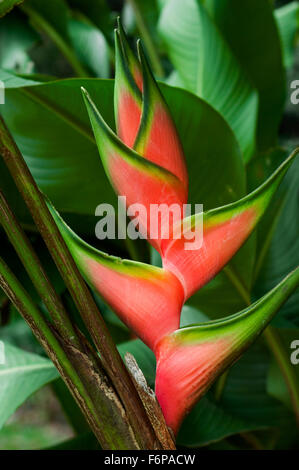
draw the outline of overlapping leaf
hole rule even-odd
[[[0,364],[0,395],[1,399],[0,416],[0,427],[4,424],[7,419],[28,397],[42,386],[60,376],[51,361],[42,357],[21,350],[7,343],[4,343],[4,356],[5,360],[4,364]]]
[[[206,0],[205,4],[216,24],[242,68],[246,73],[254,87],[258,90],[259,98],[258,106],[259,110],[257,134],[258,148],[263,151],[276,144],[279,124],[282,116],[285,96],[285,74],[283,63],[282,52],[278,30],[271,5],[269,0],[245,0],[241,2],[237,0]]]
[[[223,115],[234,131],[236,135],[246,162],[251,158],[255,148],[255,135],[257,111],[257,96],[255,91],[219,32],[213,23],[199,0],[188,0],[184,2],[177,0],[170,0],[166,4],[160,16],[159,31],[165,43],[174,66],[183,80],[185,87],[207,101]]]

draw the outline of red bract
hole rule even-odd
[[[278,288],[245,311],[221,321],[179,329],[181,307],[184,301],[213,278],[233,256],[252,232],[269,204],[284,175],[295,157],[296,151],[278,168],[268,180],[253,192],[242,199],[226,206],[184,219],[184,205],[187,201],[188,181],[184,154],[173,120],[152,74],[139,44],[139,62],[129,46],[120,24],[115,34],[116,46],[115,112],[117,134],[107,125],[85,89],[83,94],[102,161],[108,177],[118,195],[126,197],[127,205],[142,204],[146,211],[136,216],[139,231],[160,251],[164,268],[157,268],[146,264],[118,259],[96,250],[80,240],[62,220],[49,203],[53,215],[82,273],[91,286],[98,291],[127,325],[155,352],[157,359],[156,393],[168,424],[176,433],[184,416],[225,368],[231,365],[265,327],[281,304],[298,281],[299,273],[298,269],[284,281],[283,288]],[[178,205],[179,211],[174,217],[175,227],[173,232],[172,227],[173,221],[165,218],[161,220],[161,231],[157,238],[151,237],[150,208],[152,204]],[[186,249],[186,242],[190,242],[190,233],[199,231],[201,218],[203,223],[203,244]],[[174,237],[179,229],[184,234],[179,238]],[[171,236],[165,238],[167,230]]]

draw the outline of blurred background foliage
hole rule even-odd
[[[234,194],[225,194],[226,179],[222,180],[223,192],[219,201],[203,192],[205,207],[232,200],[246,190],[255,188],[285,157],[289,150],[299,145],[299,107],[290,103],[291,82],[299,79],[299,50],[298,46],[299,2],[266,0],[274,8],[286,8],[274,17],[280,28],[280,44],[266,44],[275,23],[266,23],[262,9],[256,12],[256,27],[262,35],[256,36],[255,55],[251,57],[249,47],[246,56],[246,34],[239,30],[236,23],[233,28],[223,13],[215,8],[215,0],[201,0],[218,29],[207,28],[211,42],[218,41],[219,34],[223,35],[222,54],[231,61],[225,81],[242,80],[248,88],[236,116],[227,104],[232,97],[222,104],[223,87],[215,97],[211,92],[211,80],[216,88],[220,76],[209,73],[208,64],[205,86],[197,88],[196,75],[202,64],[206,43],[197,36],[199,30],[181,26],[179,21],[186,21],[183,2],[173,0],[26,0],[22,3],[4,0],[9,7],[0,21],[0,63],[2,78],[11,90],[9,97],[10,115],[20,106],[16,126],[21,115],[26,130],[26,114],[33,113],[25,97],[18,94],[18,87],[71,78],[114,78],[114,30],[116,18],[120,16],[132,44],[141,36],[156,78],[167,84],[188,90],[207,101],[213,109],[201,104],[200,111],[195,111],[193,98],[189,98],[189,121],[194,119],[194,130],[203,110],[215,120],[215,109],[227,121],[235,133],[233,138],[218,114],[217,121],[230,149],[238,140],[246,165],[244,175],[232,184]],[[217,449],[298,448],[298,434],[286,387],[280,371],[262,339],[231,369],[219,399],[216,386],[201,402],[186,420],[179,437],[179,445]],[[29,372],[8,386],[17,392],[27,383],[29,389],[21,400],[16,397],[9,417],[0,414],[0,449],[72,448],[93,449],[98,446],[65,386],[48,364],[39,362],[44,354],[31,332],[0,291],[1,328],[0,340],[24,352],[24,362]],[[253,299],[260,297],[272,287],[299,262],[298,188],[299,165],[295,165],[256,234],[246,245],[232,263]],[[184,309],[183,324],[233,313],[244,306],[244,299],[237,296],[221,272],[214,281],[192,298]],[[134,353],[151,385],[154,381],[154,362],[147,348],[138,341],[130,341],[131,334],[110,309],[96,296],[97,302],[122,353],[128,350]],[[71,313],[84,331],[74,305],[49,256],[41,239],[32,229],[30,217],[18,202],[18,212],[23,214],[22,221],[57,290]],[[94,217],[81,210],[72,212],[68,207],[65,212],[69,222],[93,244],[113,253],[131,257],[130,246],[113,242],[100,244],[86,227],[94,227]],[[290,341],[299,337],[298,293],[287,302],[275,322],[287,354]],[[16,255],[1,232],[1,251],[18,277],[37,302],[38,298]],[[111,85],[104,85],[97,92],[109,119],[113,119],[109,107]],[[77,109],[73,82],[68,91],[56,86],[62,104],[65,92],[72,106]],[[149,253],[141,241],[137,246],[139,256],[158,264],[155,252]],[[179,128],[183,135],[189,135],[177,104]],[[30,369],[30,364],[40,364],[43,372],[37,377]],[[42,88],[40,97],[51,96],[53,88]],[[236,178],[238,168],[232,165],[227,171]],[[252,249],[258,254],[255,265],[250,254]],[[0,378],[0,394],[6,392]],[[172,91],[165,87],[165,94],[171,98]],[[250,119],[256,111],[258,124]],[[15,198],[16,190],[10,190],[11,199]],[[17,354],[11,350],[12,364]],[[212,69],[218,65],[211,61],[209,65]],[[215,141],[213,151],[220,152]],[[220,2],[227,7],[230,0]],[[257,108],[256,92],[260,100]],[[182,101],[188,96],[182,93]]]

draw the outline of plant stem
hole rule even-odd
[[[278,332],[272,327],[268,326],[264,333],[265,338],[269,348],[272,352],[283,375],[287,386],[289,391],[290,396],[293,406],[298,425],[299,425],[299,393],[295,369],[290,363],[290,359],[283,346],[280,339]]]
[[[59,340],[47,323],[32,300],[0,256],[0,286],[26,321],[58,370],[85,416],[90,426],[103,448],[108,449],[137,449],[132,436],[128,434],[127,429],[119,429],[116,419],[120,416],[120,412],[118,400],[113,390],[105,381],[105,377],[100,375],[93,367],[86,355],[81,353],[72,346],[68,349],[69,354],[65,352]],[[96,389],[97,396],[90,392],[91,385],[96,376],[102,386]],[[69,359],[70,354],[74,365]]]
[[[137,25],[140,33],[145,45],[154,71],[158,78],[163,78],[165,74],[158,54],[150,33],[139,7],[137,0],[126,0],[131,6],[134,11]]]
[[[70,45],[66,41],[53,27],[45,18],[32,8],[25,4],[20,7],[28,16],[34,28],[45,33],[55,44],[67,60],[72,67],[74,71],[78,77],[89,77],[90,75],[82,65],[76,56]]]
[[[48,209],[43,196],[40,192],[20,151],[14,141],[2,118],[0,118],[0,152],[33,218],[38,229],[43,237],[63,279],[66,284],[100,354],[105,369],[121,399],[140,447],[144,449],[151,449],[155,448],[157,440],[142,403],[126,368],[116,348],[112,338],[91,294],[86,285]]]
[[[223,269],[223,270],[232,283],[235,288],[245,303],[245,305],[250,305],[251,303],[250,295],[248,291],[236,274],[233,269],[231,265],[226,265]]]
[[[0,189],[0,223],[3,227],[6,233],[8,238],[14,247],[27,272],[49,312],[57,330],[63,339],[67,340],[76,347],[80,347],[80,342],[66,311],[60,299],[52,285],[26,235],[10,209],[4,196]]]

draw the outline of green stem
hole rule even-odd
[[[75,346],[80,348],[80,342],[62,303],[51,283],[30,243],[26,235],[13,214],[8,205],[3,194],[0,189],[0,223],[3,227],[6,233],[8,238],[14,247],[27,272],[49,312],[57,330],[61,336]]]
[[[162,78],[165,76],[163,68],[161,62],[151,35],[144,19],[142,13],[136,0],[126,0],[131,6],[134,11],[137,25],[140,33],[145,45],[154,71],[158,78]]]
[[[67,60],[72,67],[74,71],[78,77],[89,77],[89,74],[79,61],[71,47],[67,43],[57,32],[49,22],[45,18],[32,8],[27,5],[28,4],[23,4],[20,8],[28,15],[32,24],[36,29],[45,33],[55,44]]]
[[[43,237],[63,279],[71,294],[80,314],[83,319],[100,354],[104,367],[120,397],[129,418],[137,440],[142,449],[153,449],[156,445],[156,437],[137,392],[103,319],[62,237],[32,176],[20,151],[14,141],[2,118],[0,118],[0,152],[33,218],[38,229]]]
[[[77,371],[80,371],[80,365],[75,364],[75,368],[58,340],[32,300],[1,257],[0,258],[0,286],[12,302],[28,324],[58,370],[72,393],[77,403],[86,417],[91,428],[95,434],[102,446],[107,449],[116,448],[128,449],[132,448],[132,444],[124,439],[120,440],[118,435],[117,440],[113,434],[113,426],[115,429],[115,422],[112,421],[110,427],[102,426],[102,415],[111,416],[111,407],[105,409],[101,402],[102,407],[96,408],[86,388]],[[78,358],[82,361],[82,356]],[[116,440],[118,445],[115,445]]]
[[[238,277],[235,273],[233,269],[230,265],[226,265],[223,269],[223,270],[235,288],[238,292],[240,296],[244,301],[246,305],[250,305],[251,302],[250,295],[246,288]]]
[[[295,413],[298,424],[299,426],[299,393],[296,375],[295,368],[291,365],[289,356],[286,351],[281,342],[278,332],[272,327],[268,326],[264,333],[265,338],[269,348],[272,352],[283,375],[288,389]]]
[[[215,401],[219,401],[220,400],[226,383],[229,372],[230,369],[228,369],[220,376],[215,385],[215,390],[214,395]]]

